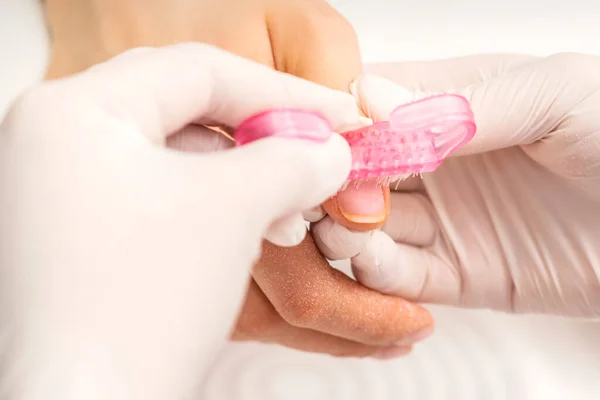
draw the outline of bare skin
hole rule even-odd
[[[355,33],[350,24],[323,0],[157,0],[149,2],[145,0],[46,0],[45,8],[53,43],[47,78],[52,79],[76,73],[131,48],[146,46],[160,46],[180,42],[199,41],[212,44],[275,69],[307,79],[338,90],[348,91],[350,83],[361,73],[361,59]],[[244,307],[232,336],[232,340],[250,340],[281,344],[296,349],[342,356],[373,356],[385,358],[407,354],[414,343],[433,329],[433,319],[425,309],[399,298],[380,294],[364,287],[332,268],[317,250],[309,235],[302,244],[294,248],[279,248],[265,242],[262,257],[255,267]],[[356,229],[374,228],[358,225]]]

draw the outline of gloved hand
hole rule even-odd
[[[53,40],[52,51],[47,76],[51,78],[71,74],[132,47],[151,45],[163,45],[181,41],[199,41],[209,43],[270,67],[320,84],[333,89],[348,92],[350,84],[361,72],[362,67],[357,38],[351,25],[324,0],[254,0],[156,0],[151,2],[135,0],[47,0],[45,10]],[[409,347],[395,345],[400,341],[409,344],[432,329],[432,317],[426,310],[395,297],[382,295],[357,283],[343,274],[333,270],[317,250],[310,236],[299,246],[285,249],[266,243],[264,255],[255,266],[247,300],[232,338],[236,340],[254,340],[279,344],[306,351],[323,352],[339,356],[388,356],[407,352]],[[337,211],[336,200],[327,200],[327,210],[348,226],[361,229],[381,226],[387,216],[384,196],[390,191],[378,191],[380,208],[356,206],[362,195],[349,189],[339,197],[343,205],[351,205],[342,211],[350,220]],[[189,151],[197,150],[193,143],[186,141],[173,141],[170,146]],[[371,215],[362,215],[361,210],[372,210]],[[319,207],[317,215],[324,215]]]
[[[459,92],[471,101],[478,128],[475,138],[434,172],[400,184],[399,190],[391,194],[392,214],[383,229],[366,238],[346,230],[326,219],[316,231],[318,244],[330,258],[352,258],[353,269],[359,281],[368,287],[416,301],[470,307],[483,307],[521,313],[547,313],[588,317],[600,315],[600,245],[600,129],[600,57],[576,54],[561,54],[546,58],[515,56],[482,56],[423,63],[375,65],[369,71],[395,81],[400,86],[369,74],[361,78],[354,89],[364,109],[375,121],[385,117],[396,105],[433,92]]]
[[[288,217],[319,204],[338,189],[349,173],[350,156],[346,141],[334,134],[322,145],[284,139],[267,139],[220,153],[193,155],[166,149],[165,141],[195,143],[197,150],[206,149],[217,134],[197,124],[212,123],[233,127],[255,112],[282,105],[320,110],[336,128],[355,124],[361,116],[352,96],[286,75],[206,45],[192,44],[160,49],[135,50],[74,77],[43,84],[24,95],[13,105],[0,129],[0,277],[1,393],[13,399],[145,399],[190,398],[219,347],[227,339],[246,293],[249,269],[259,255],[262,236],[269,232],[275,241],[291,242],[275,233],[297,233],[297,229],[268,230],[283,219],[300,224],[302,235],[306,232],[303,220]]]

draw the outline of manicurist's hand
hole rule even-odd
[[[157,49],[138,49],[72,77],[44,83],[26,93],[14,103],[0,129],[0,321],[3,391],[15,399],[152,399],[187,398],[193,394],[212,358],[231,333],[247,290],[249,271],[260,255],[262,237],[281,243],[302,239],[306,229],[299,213],[319,205],[342,185],[350,169],[350,153],[346,142],[333,132],[315,132],[315,136],[330,135],[325,145],[286,139],[265,139],[241,148],[203,154],[175,151],[177,144],[186,143],[199,151],[215,150],[223,138],[201,124],[233,127],[254,113],[280,105],[318,110],[336,127],[356,123],[361,116],[352,96],[271,69],[207,45],[189,44]],[[282,221],[293,226],[282,229]]]
[[[433,173],[423,174],[423,178],[402,182],[391,196],[391,215],[383,230],[375,232],[353,255],[338,244],[350,242],[355,234],[338,228],[317,235],[322,248],[332,258],[351,258],[355,274],[365,286],[415,301],[469,307],[483,307],[514,312],[545,313],[589,317],[600,316],[600,245],[600,113],[600,57],[580,54],[560,54],[545,58],[518,56],[480,56],[432,62],[375,65],[369,71],[391,80],[368,75],[357,81],[356,94],[367,114],[375,120],[383,119],[397,104],[435,92],[459,92],[471,102],[478,129],[474,139],[454,156],[449,158]]]

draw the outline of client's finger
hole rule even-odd
[[[368,345],[304,328],[295,327],[286,322],[278,313],[254,281],[250,285],[245,304],[232,336],[233,341],[257,341],[267,343],[274,343],[305,352],[328,354],[339,357],[365,357],[386,358],[408,354],[411,350],[411,346],[386,346],[382,347]]]
[[[336,130],[355,125],[361,121],[359,110],[352,96],[290,75],[274,71],[269,68],[208,45],[199,43],[186,43],[141,52],[125,53],[105,63],[98,65],[70,80],[60,83],[64,88],[68,88],[73,96],[95,102],[112,114],[127,121],[138,128],[151,141],[160,144],[169,136],[193,122],[198,122],[235,127],[248,117],[266,109],[283,106],[319,110]],[[94,75],[96,84],[92,87],[84,83],[89,75]]]
[[[333,220],[351,230],[361,232],[367,232],[381,227],[385,222],[389,214],[390,206],[389,196],[390,192],[389,186],[380,184],[375,180],[366,180],[364,181],[350,183],[346,188],[342,190],[335,196],[327,200],[323,205],[323,207]]]
[[[432,330],[433,324],[432,316],[428,311],[419,306],[393,296],[386,296],[366,288],[330,266],[317,250],[311,236],[307,235],[306,239],[298,246],[293,248],[278,248],[268,243],[264,244],[263,256],[253,272],[254,279],[279,313],[285,320],[296,327],[307,328],[369,345],[391,345],[403,340],[408,343],[414,338],[420,338]]]
[[[279,7],[276,1],[268,12],[268,28],[271,35],[276,65],[285,65],[287,72],[337,90],[345,92],[349,91],[350,84],[361,73],[362,65],[357,37],[351,24],[331,6],[325,2],[308,2],[300,1],[291,3],[289,7]],[[364,187],[360,189],[351,187],[325,202],[323,206],[326,212],[340,224],[355,231],[368,231],[382,226],[387,216],[388,208],[386,204],[388,189],[369,190]],[[372,197],[378,195],[378,200],[370,203],[357,201],[353,198],[360,198],[362,193]]]

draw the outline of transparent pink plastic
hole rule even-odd
[[[456,95],[437,95],[400,106],[391,113],[389,121],[376,123],[372,125],[340,134],[350,143],[352,158],[352,169],[348,180],[358,180],[374,178],[385,178],[430,172],[436,169],[448,155],[471,140],[475,133],[476,128],[473,115],[468,102],[464,97]],[[327,141],[331,134],[331,126],[319,113],[295,109],[273,109],[256,115],[243,122],[235,132],[236,145],[241,145],[270,136],[284,137],[321,142]]]
[[[317,142],[325,142],[331,137],[332,129],[328,121],[318,113],[306,110],[286,108],[280,108],[262,112],[248,118],[239,125],[234,135],[236,145],[240,146],[263,138],[273,136],[307,140]]]
[[[434,171],[449,154],[462,146],[473,138],[476,128],[473,115],[468,102],[464,97],[456,95],[441,95],[430,97],[400,106],[391,113],[389,122],[382,122],[341,134],[350,143],[353,163],[349,180],[401,176]]]

